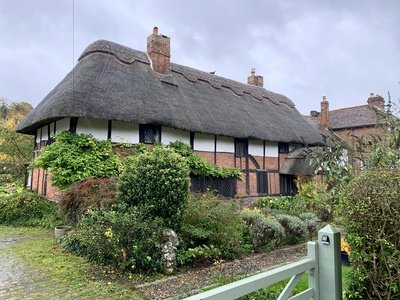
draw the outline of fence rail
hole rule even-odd
[[[272,285],[288,278],[291,278],[277,299],[279,300],[301,300],[308,299],[323,300],[327,299],[334,300],[342,300],[341,271],[340,246],[340,233],[329,224],[318,232],[318,242],[308,242],[307,246],[308,250],[307,258],[260,273],[205,292],[184,299],[187,300],[220,300],[235,299],[246,295],[258,290]],[[297,294],[292,296],[293,291],[300,279],[307,272],[309,281],[308,288]],[[322,290],[320,286],[324,287]]]

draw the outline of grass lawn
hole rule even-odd
[[[111,278],[97,275],[91,271],[94,267],[92,264],[79,257],[62,250],[55,242],[53,231],[36,228],[20,228],[0,226],[0,236],[2,239],[10,237],[21,237],[20,241],[9,247],[4,250],[15,259],[15,264],[26,266],[27,273],[22,275],[27,278],[22,279],[29,287],[32,292],[28,297],[30,299],[142,299],[136,292],[117,282],[113,282]],[[19,290],[10,288],[10,298],[23,298],[27,288]]]

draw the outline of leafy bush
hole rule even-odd
[[[174,230],[179,231],[182,218],[182,212],[188,196],[189,186],[189,170],[185,160],[181,156],[170,149],[165,148],[161,146],[158,146],[153,149],[142,153],[134,157],[128,158],[118,184],[118,198],[129,205],[135,206],[150,220],[158,217],[164,220],[165,226]]]
[[[7,195],[0,197],[0,224],[6,225],[23,226],[33,226],[54,227],[58,221],[58,216],[57,214],[58,210],[56,204],[47,200],[47,199],[29,191],[22,191],[24,192]]]
[[[311,240],[313,236],[317,233],[318,227],[318,222],[321,220],[313,213],[310,212],[300,213],[299,218],[305,223],[307,230],[308,234],[308,238]]]
[[[250,225],[249,231],[255,251],[257,251],[263,246],[270,242],[275,241],[276,246],[284,239],[285,235],[285,230],[283,226],[274,218],[261,217],[263,218],[256,219],[254,223]]]
[[[257,208],[262,209],[265,211],[271,210],[272,211],[278,211],[287,213],[294,214],[300,211],[304,210],[304,204],[300,204],[296,197],[290,196],[282,196],[276,197],[272,196],[268,196],[257,200],[256,205]]]
[[[239,169],[235,168],[229,168],[216,166],[211,164],[206,160],[197,155],[194,151],[190,146],[180,141],[175,141],[177,142],[170,143],[169,147],[186,159],[188,165],[190,170],[190,175],[196,175],[204,177],[210,176],[220,178],[224,178],[233,177],[242,178],[242,173]]]
[[[97,178],[93,179],[89,179],[82,182],[76,183],[69,189],[62,194],[60,201],[60,205],[61,213],[66,216],[67,220],[73,225],[77,223],[82,215],[89,209],[93,209],[107,207],[116,202],[116,181],[112,178]]]
[[[117,175],[119,161],[118,156],[113,153],[111,142],[107,140],[101,141],[96,140],[93,136],[85,134],[78,135],[68,132],[62,132],[55,137],[55,142],[43,148],[38,157],[33,163],[33,167],[43,168],[52,173],[51,179],[53,185],[61,189],[65,189],[69,187],[74,183],[92,177],[108,177]]]
[[[208,245],[203,245],[192,248],[184,249],[180,249],[177,254],[177,259],[178,265],[184,265],[193,262],[194,260],[198,261],[205,260],[209,261],[214,260],[218,260],[221,256],[221,250],[213,245],[207,246]]]
[[[378,169],[366,172],[351,182],[344,195],[341,205],[341,211],[346,232],[346,239],[351,249],[350,257],[352,270],[347,295],[348,299],[400,299],[400,181],[400,169]]]
[[[206,245],[210,247],[212,245],[218,248],[221,252],[221,257],[227,259],[232,259],[240,255],[243,250],[242,243],[243,231],[244,227],[242,221],[239,210],[236,204],[232,202],[226,202],[211,195],[207,194],[198,196],[190,196],[183,216],[182,231],[182,237],[185,244],[190,248]]]
[[[160,266],[160,250],[156,247],[159,236],[162,229],[160,220],[157,219],[149,221],[143,218],[135,207],[129,207],[123,204],[115,204],[111,208],[106,208],[90,210],[83,216],[79,225],[72,230],[64,242],[65,246],[72,251],[87,258],[92,261],[112,266],[120,270],[140,271],[147,270],[159,270]]]
[[[299,218],[294,216],[283,214],[278,214],[276,217],[277,221],[284,227],[287,240],[289,244],[294,244],[300,239],[306,237],[307,230],[306,226],[303,221]]]

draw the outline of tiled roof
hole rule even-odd
[[[373,126],[379,124],[379,113],[383,113],[381,111],[368,105],[362,105],[358,106],[333,110],[329,110],[329,127],[333,130],[341,129],[345,128],[364,127]]]

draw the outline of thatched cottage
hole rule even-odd
[[[113,142],[142,143],[152,144],[158,142],[165,144],[178,140],[188,144],[200,155],[215,165],[240,168],[244,173],[244,179],[229,183],[222,193],[227,195],[272,195],[292,193],[294,188],[293,179],[295,174],[286,169],[285,173],[281,172],[287,154],[296,148],[319,145],[324,142],[324,136],[297,111],[293,102],[285,96],[263,89],[263,78],[252,71],[246,84],[188,67],[170,62],[170,38],[159,34],[156,26],[147,40],[147,53],[104,40],[96,41],[84,50],[73,69],[17,127],[17,132],[35,135],[35,153],[47,144],[52,136],[64,130],[80,133],[89,133],[99,139],[109,139]],[[49,182],[45,170],[34,169],[31,175],[30,188],[51,198],[56,192]],[[220,181],[216,186],[224,186]],[[203,186],[197,181],[196,186]]]

